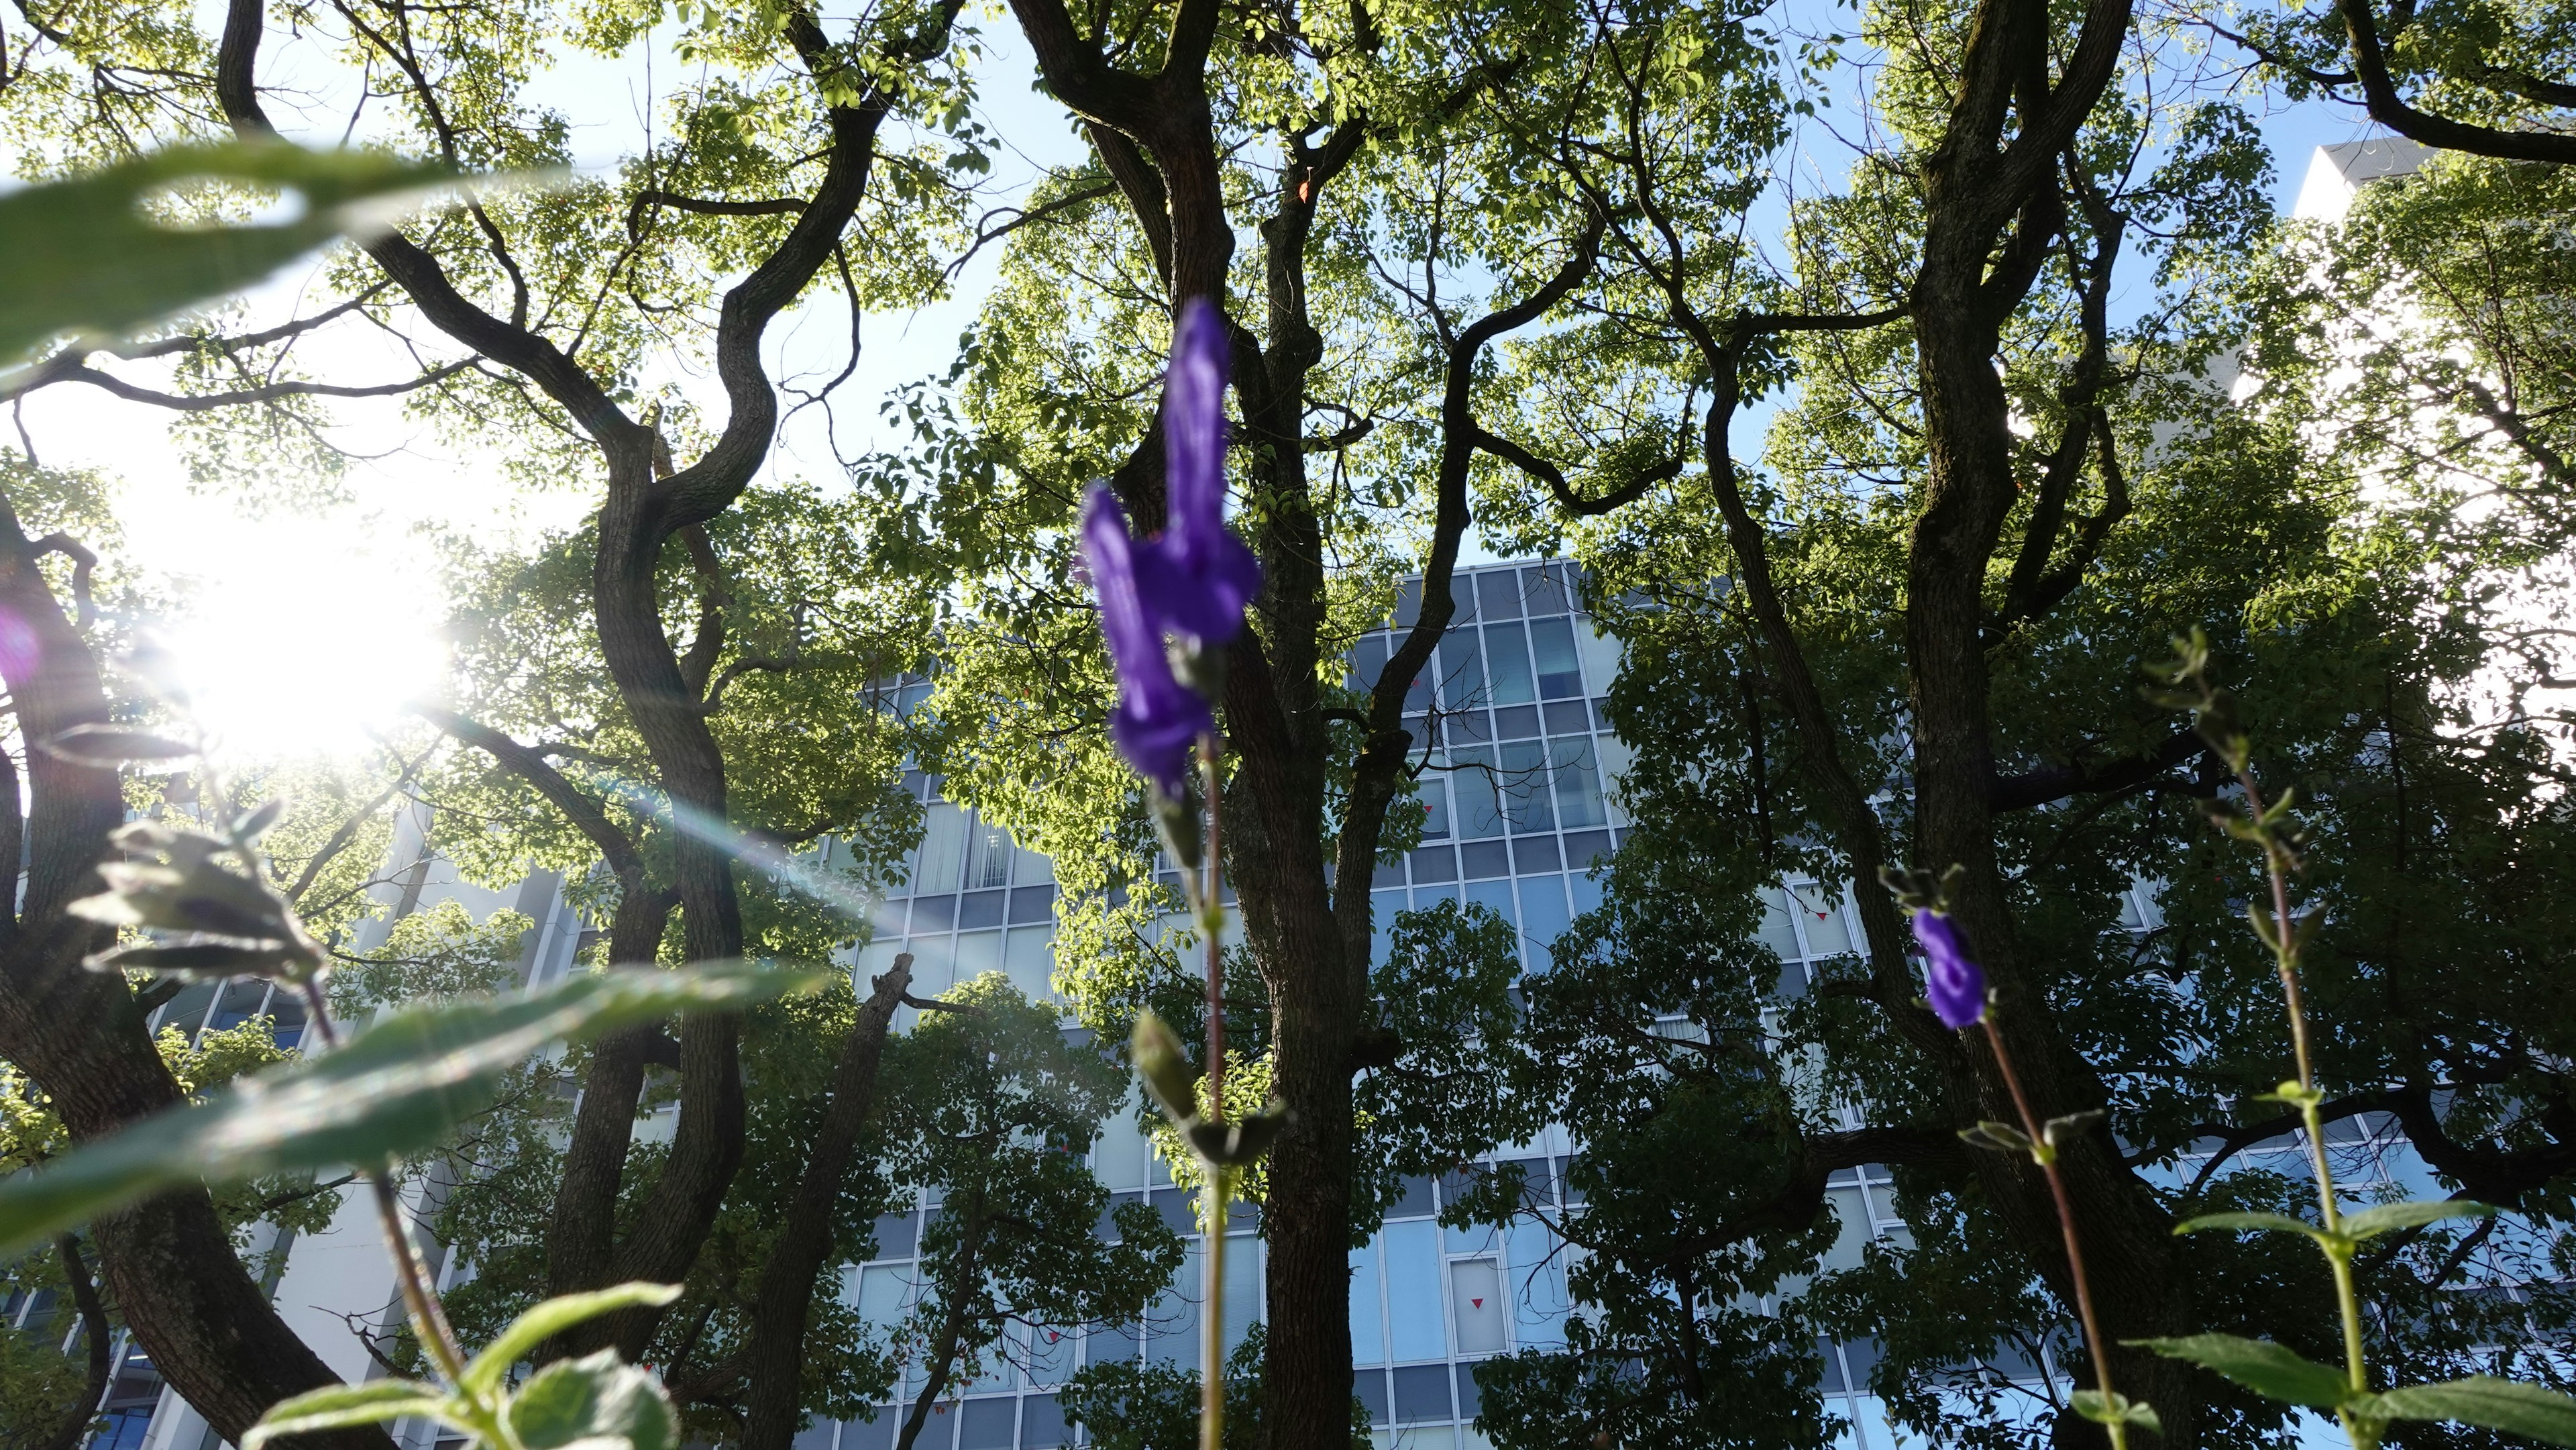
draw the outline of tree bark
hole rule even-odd
[[[789,1450],[798,1427],[805,1342],[819,1275],[835,1250],[832,1219],[860,1134],[872,1115],[881,1059],[891,1020],[910,984],[912,956],[899,954],[887,973],[873,980],[871,996],[860,1007],[835,1068],[824,1118],[815,1133],[804,1172],[761,1275],[751,1316],[749,1372],[741,1450]]]

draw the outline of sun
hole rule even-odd
[[[206,521],[223,537],[197,541],[184,599],[157,627],[198,722],[222,754],[243,760],[361,753],[383,732],[403,723],[409,703],[437,689],[447,662],[441,633],[443,597],[425,559],[335,518]]]

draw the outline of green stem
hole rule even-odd
[[[1223,1352],[1225,1259],[1227,1242],[1226,1226],[1232,1171],[1210,1163],[1208,1167],[1206,1279],[1202,1349],[1202,1407],[1199,1450],[1223,1450],[1224,1391]]]
[[[1995,1020],[1991,1007],[1983,1018],[1986,1034],[2037,1161],[2050,1188],[2060,1223],[2087,1349],[2096,1377],[2096,1386],[2112,1416],[2103,1423],[2114,1450],[2127,1450],[2126,1423],[2117,1416],[2123,1406],[2113,1387],[2105,1339],[2098,1326],[2071,1200],[2057,1164],[2055,1151],[2020,1082]]]
[[[1207,820],[1205,854],[1207,876],[1200,917],[1205,946],[1207,1122],[1221,1127],[1225,1121],[1224,1079],[1226,1066],[1221,941],[1223,923],[1220,791],[1222,738],[1210,731],[1200,741]],[[1203,1159],[1207,1218],[1206,1279],[1203,1308],[1201,1450],[1222,1450],[1224,1409],[1223,1344],[1226,1231],[1233,1170]]]
[[[2341,1217],[2320,1114],[2300,976],[2300,944],[2290,908],[2286,848],[2274,840],[2267,826],[2261,839],[2272,900],[2271,944],[2282,989],[2297,1070],[2298,1102],[2317,1184],[2323,1228],[2331,1235],[2340,1235]],[[2349,1244],[2322,1240],[2319,1247],[2329,1262],[2342,1323],[2348,1385],[2356,1394],[2369,1391],[2363,1328]],[[2250,766],[2238,772],[2251,820],[2262,822],[2266,806]],[[2379,1438],[2371,1427],[2357,1424],[2349,1414],[2338,1409],[2338,1417],[2357,1450],[2375,1450]]]

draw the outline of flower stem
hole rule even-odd
[[[2114,1391],[2105,1340],[2098,1325],[2072,1203],[2056,1160],[2056,1153],[2023,1088],[1990,1008],[1983,1019],[1986,1035],[2038,1163],[2050,1187],[2069,1262],[2077,1307],[2098,1390],[2110,1415],[2103,1425],[2115,1450],[2126,1450],[2126,1421],[2118,1417],[2122,1407]]]
[[[2291,1036],[2299,1090],[2297,1100],[2317,1181],[2322,1225],[2329,1235],[2341,1235],[2341,1214],[2325,1142],[2309,1042],[2300,974],[2301,942],[2291,914],[2287,875],[2292,862],[2287,849],[2266,825],[2260,836],[2272,900],[2272,927],[2268,943],[2274,953]],[[2333,1277],[2342,1324],[2348,1385],[2356,1394],[2369,1391],[2362,1321],[2349,1244],[2332,1239],[2319,1242]],[[2250,765],[2237,772],[2251,820],[2263,822],[2266,807]],[[2379,1438],[2371,1426],[2357,1424],[2341,1409],[2337,1414],[2358,1450],[2373,1450]]]
[[[1225,1121],[1224,1079],[1226,1063],[1221,944],[1220,935],[1223,924],[1220,785],[1221,737],[1211,731],[1201,737],[1203,792],[1206,804],[1206,883],[1201,912],[1205,949],[1207,1115],[1210,1123],[1221,1127]],[[1232,1169],[1206,1161],[1206,1277],[1203,1308],[1201,1450],[1222,1450],[1224,1413],[1223,1350],[1225,1259]]]
[[[401,1206],[390,1177],[389,1165],[378,1165],[363,1172],[375,1199],[380,1227],[394,1261],[398,1282],[414,1332],[449,1384],[460,1384],[467,1363],[402,1218]],[[339,1045],[339,1036],[318,977],[308,976],[298,984],[305,1000],[311,1025],[327,1051]]]

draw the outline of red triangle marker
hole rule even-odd
[[[1482,1302],[1482,1298],[1472,1298],[1471,1303],[1474,1307],[1481,1308]]]

